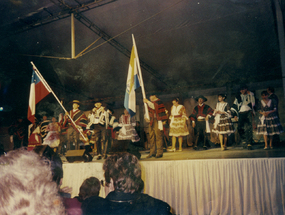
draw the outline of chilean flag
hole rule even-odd
[[[30,94],[29,100],[28,115],[27,119],[33,123],[35,122],[35,120],[36,104],[40,101],[51,92],[51,91],[47,89],[47,88],[36,73],[35,68],[33,68],[33,72],[31,81]]]

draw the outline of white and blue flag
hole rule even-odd
[[[135,46],[133,45],[131,53],[130,61],[129,65],[127,81],[126,86],[126,91],[125,95],[124,106],[128,111],[130,113],[131,117],[135,115],[136,113],[136,97],[135,90],[140,87],[140,81],[138,73],[138,61],[137,59],[138,57],[135,52]]]

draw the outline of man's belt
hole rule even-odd
[[[205,121],[205,117],[204,119],[197,119],[197,121]]]
[[[175,118],[182,117],[182,115],[174,115],[173,117]]]

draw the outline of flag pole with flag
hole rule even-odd
[[[124,106],[128,111],[130,113],[131,117],[135,115],[136,113],[136,97],[135,90],[140,87],[142,87],[143,98],[146,98],[145,93],[144,86],[142,78],[140,65],[136,45],[133,34],[132,35],[133,45],[131,53],[130,61],[129,65],[127,81],[126,86],[126,91],[125,95]],[[145,103],[146,113],[146,118],[149,119],[149,115],[147,107]]]
[[[35,110],[36,104],[41,100],[47,95],[51,92],[55,98],[68,116],[73,124],[74,124],[76,128],[76,124],[58,98],[36,67],[32,61],[31,63],[33,66],[33,71],[32,82],[31,86],[29,103],[28,118],[31,122],[34,122]],[[80,133],[84,140],[86,140],[86,138],[79,129],[77,129],[79,133]]]
[[[28,120],[32,122],[33,123],[35,122],[36,104],[39,102],[51,92],[49,88],[46,87],[37,74],[34,67],[33,66],[33,71],[30,89],[29,103],[28,112],[28,117],[27,115]]]

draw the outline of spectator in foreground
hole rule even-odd
[[[64,198],[63,201],[68,215],[81,215],[82,213],[81,207],[82,201],[83,201],[88,198],[94,196],[98,196],[96,197],[100,198],[102,197],[98,197],[99,195],[100,190],[101,186],[100,181],[95,177],[89,177],[91,178],[87,178],[82,184],[80,188],[79,196],[72,198]]]
[[[170,214],[170,207],[167,203],[152,197],[146,194],[141,193],[144,185],[141,176],[141,167],[137,157],[129,153],[126,152],[114,154],[106,159],[103,165],[105,180],[105,190],[107,197],[98,201],[98,197],[91,197],[85,200],[82,205],[83,215],[106,214],[132,214],[136,215],[143,214],[143,215],[152,214],[159,215]],[[107,193],[107,189],[112,192]]]
[[[0,156],[0,206],[0,215],[23,214],[56,214],[58,215],[65,214],[65,210],[58,191],[57,184],[52,179],[52,174],[49,162],[42,160],[36,153],[28,151],[24,149],[19,149],[8,152],[6,156]]]

